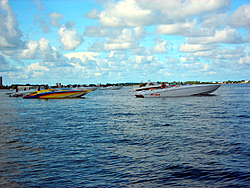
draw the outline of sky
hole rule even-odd
[[[0,0],[0,75],[3,79],[3,85],[20,84],[44,84],[55,85],[55,83],[70,84],[89,84],[122,83],[148,81],[216,81],[239,80],[249,80],[250,74],[250,0],[135,0],[12,0]]]

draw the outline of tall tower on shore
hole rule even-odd
[[[2,86],[2,77],[0,77],[0,86]]]

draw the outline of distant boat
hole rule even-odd
[[[32,92],[36,90],[34,89],[30,89],[32,90],[20,90],[22,91],[18,90],[17,90],[13,92],[5,93],[8,95],[10,96],[8,97],[21,97],[26,94]]]
[[[101,88],[99,89],[101,90],[118,90],[122,88],[124,86],[105,86]]]
[[[135,94],[136,97],[145,98],[152,98],[171,97],[182,97],[196,95],[207,95],[217,90],[221,85],[219,84],[203,84],[199,85],[177,85],[171,86],[164,88],[149,90],[144,91],[140,91]]]
[[[94,91],[98,89],[100,87],[94,86],[83,86],[85,87],[80,87],[72,88],[72,90],[90,90]]]
[[[61,99],[74,98],[78,98],[83,96],[92,91],[93,90],[82,90],[64,89],[59,90],[57,89],[46,89],[44,90],[31,92],[24,95],[23,96],[24,99]]]

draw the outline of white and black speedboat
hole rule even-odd
[[[219,84],[202,84],[198,85],[177,85],[169,87],[157,89],[151,89],[149,90],[136,92],[135,96],[137,97],[146,98],[152,98],[171,97],[181,97],[197,95],[207,95],[217,90],[221,85]]]

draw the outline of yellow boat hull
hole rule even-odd
[[[43,90],[30,93],[29,93],[22,97],[25,99],[33,98],[46,99],[57,99],[74,98],[78,98],[82,96],[87,94],[88,93],[92,91],[90,90],[63,90],[47,89],[48,90]]]

